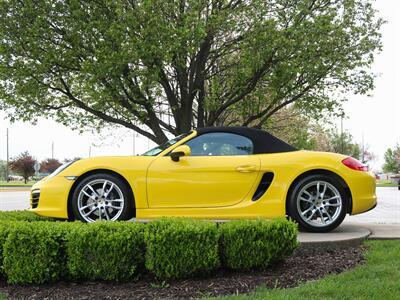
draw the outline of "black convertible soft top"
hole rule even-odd
[[[259,129],[246,127],[205,127],[203,128],[196,129],[198,136],[206,133],[217,132],[223,132],[232,133],[244,136],[248,138],[253,142],[254,150],[254,154],[275,153],[297,151],[297,149],[276,137],[265,131]]]

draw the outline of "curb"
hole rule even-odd
[[[336,248],[351,247],[360,245],[364,241],[371,235],[371,231],[367,228],[354,225],[348,225],[346,224],[341,226],[333,231],[328,233],[316,233],[300,232],[298,236],[298,240],[300,243],[300,248],[304,249],[315,248],[328,249],[332,248]]]

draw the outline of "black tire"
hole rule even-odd
[[[322,233],[331,231],[340,225],[343,221],[347,213],[350,200],[344,188],[334,177],[321,174],[308,176],[296,182],[293,188],[291,189],[288,200],[288,215],[299,224],[300,229],[311,232]],[[324,202],[318,195],[323,194],[317,191],[317,182],[320,182],[321,186],[325,182],[327,187],[325,191],[330,191],[334,196],[333,198],[340,196],[341,208],[337,212],[334,205],[338,205],[339,198],[329,201],[337,201],[336,203]],[[328,212],[335,211],[334,218],[329,214],[333,220],[325,219],[325,214],[328,219]],[[299,192],[311,194],[309,198],[305,200],[301,196]],[[311,189],[316,182],[315,189],[315,195],[307,189],[309,185]],[[303,214],[308,210],[309,210],[306,215],[302,217],[300,212],[304,206]],[[305,221],[314,213],[319,215],[318,216],[314,215],[310,221]],[[333,194],[338,192],[339,195]],[[326,192],[324,192],[323,199],[324,197]],[[317,221],[319,217],[320,222]],[[300,200],[301,197],[304,200]],[[317,218],[316,220],[312,219]]]
[[[134,216],[134,202],[132,194],[126,183],[119,177],[111,174],[103,173],[96,173],[86,177],[80,181],[74,190],[71,201],[71,206],[75,219],[85,222],[90,222],[98,220],[108,220],[112,221],[129,220]],[[87,216],[83,216],[89,212],[93,209],[95,210]],[[104,182],[107,182],[104,189],[102,189]],[[89,190],[89,184],[93,188]],[[86,205],[89,208],[83,209]]]

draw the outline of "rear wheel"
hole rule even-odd
[[[310,175],[299,181],[292,190],[289,198],[288,213],[300,226],[303,230],[314,232],[329,232],[341,224],[345,217],[349,200],[344,189],[338,181],[332,177],[325,175]]]
[[[122,220],[129,220],[133,215],[133,200],[130,192],[125,182],[116,176],[104,173],[100,173],[91,175],[83,179],[77,186],[74,191],[72,198],[72,208],[75,218],[85,222],[93,222],[99,220],[115,221]]]

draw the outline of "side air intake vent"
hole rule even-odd
[[[274,175],[272,172],[268,172],[263,175],[259,184],[252,198],[252,201],[255,201],[262,197],[264,194],[268,189],[272,182]]]

